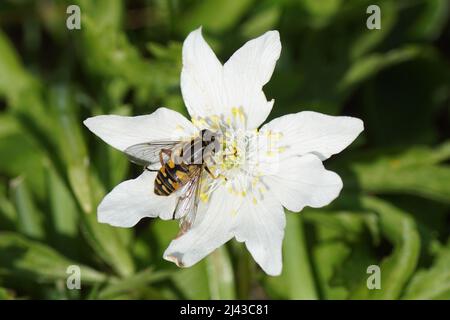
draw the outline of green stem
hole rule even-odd
[[[314,282],[314,278],[307,249],[307,244],[304,231],[303,217],[299,214],[288,213],[287,218],[286,233],[284,243],[284,271],[289,282],[289,297],[292,299],[318,299],[318,294]]]
[[[234,277],[233,270],[226,247],[223,246],[217,249],[206,258],[207,266],[208,279],[211,299],[217,300],[232,299],[236,299],[235,292]]]

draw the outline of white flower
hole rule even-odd
[[[262,88],[269,80],[282,50],[278,31],[271,31],[243,45],[223,66],[202,37],[200,28],[189,34],[183,45],[183,67],[181,75],[181,87],[184,100],[193,122],[188,120],[178,113],[165,108],[160,108],[150,115],[131,117],[108,115],[89,118],[84,123],[93,132],[110,145],[122,151],[134,144],[155,140],[193,137],[202,127],[223,133],[225,148],[218,159],[224,160],[213,169],[227,179],[208,179],[203,184],[202,197],[195,222],[190,230],[172,241],[164,254],[164,258],[186,267],[191,266],[234,237],[245,244],[255,260],[267,274],[278,275],[282,271],[282,240],[284,235],[285,219],[284,207],[291,211],[299,212],[306,206],[317,208],[328,204],[338,196],[342,187],[340,176],[323,168],[322,161],[346,148],[363,130],[363,122],[357,118],[347,117],[335,117],[307,111],[283,116],[273,120],[259,128],[271,111],[274,101],[267,101]],[[163,197],[154,194],[153,186],[156,173],[145,171],[138,178],[121,183],[106,196],[98,207],[98,221],[116,226],[131,227],[144,217],[171,218],[176,202],[176,196]]]

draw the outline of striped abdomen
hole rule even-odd
[[[168,196],[181,187],[187,180],[188,175],[189,171],[189,167],[184,164],[175,164],[170,158],[160,169],[157,174],[154,185],[154,190],[155,194],[163,196]]]

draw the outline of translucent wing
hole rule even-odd
[[[172,150],[178,146],[182,141],[167,141],[161,140],[159,141],[154,141],[133,145],[129,147],[124,151],[127,156],[131,162],[147,167],[151,166],[160,162],[160,153],[162,149]]]
[[[178,200],[173,216],[175,218],[181,218],[180,225],[180,235],[184,233],[189,230],[194,222],[197,213],[201,184],[202,175],[203,171],[202,166],[199,166],[197,170],[192,174],[192,177],[180,191],[181,194]]]

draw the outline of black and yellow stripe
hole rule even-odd
[[[200,136],[193,139],[189,142],[184,144],[180,151],[179,156],[182,159],[180,164],[175,163],[172,157],[162,166],[158,172],[155,180],[154,189],[155,194],[163,196],[168,196],[188,182],[192,177],[198,173],[198,169],[203,166],[203,154],[208,146],[215,141],[211,132],[208,133],[208,140],[204,140],[205,132],[209,130],[204,129],[201,132]]]
[[[161,167],[161,168],[158,172],[155,180],[154,189],[155,194],[163,196],[168,196],[178,189],[182,185],[185,180],[189,170],[187,166],[183,164],[180,165],[176,164],[170,159],[165,165]]]

